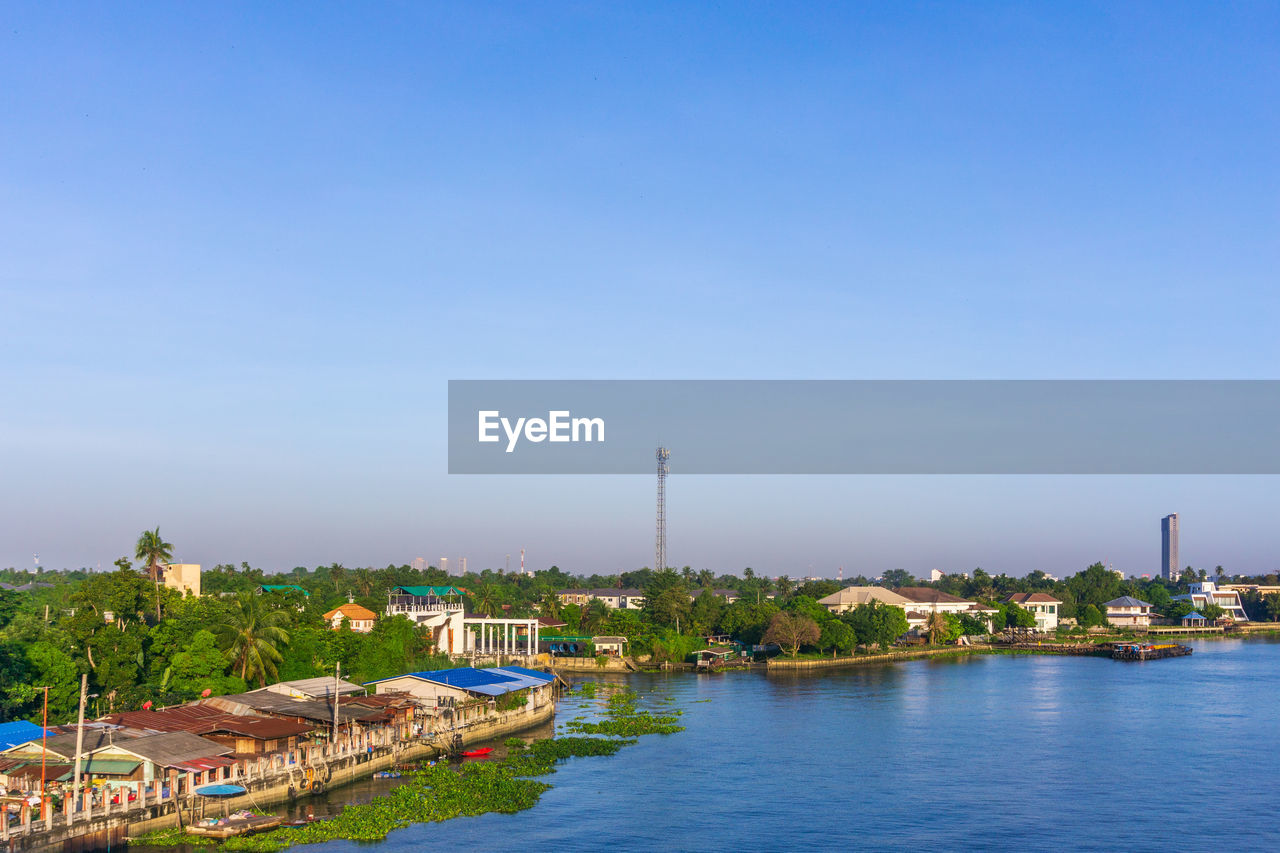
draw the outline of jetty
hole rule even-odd
[[[1111,656],[1114,660],[1135,661],[1143,661],[1191,655],[1193,651],[1191,647],[1179,644],[1169,643],[1121,642],[1113,644]]]

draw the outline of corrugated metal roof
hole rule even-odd
[[[5,749],[34,740],[39,740],[44,736],[47,730],[33,723],[23,720],[0,724],[0,750]]]
[[[498,696],[521,689],[544,685],[552,680],[550,676],[536,671],[514,667],[479,669],[465,667],[445,670],[417,672],[380,680],[387,681],[396,678],[411,677],[487,696]]]
[[[208,704],[223,708],[233,714],[243,714],[245,709],[271,714],[315,721],[324,724],[331,724],[334,712],[332,703],[317,700],[295,699],[285,695],[268,691],[229,695],[203,700]],[[376,719],[382,712],[364,707],[339,703],[339,724],[355,720]]]
[[[209,705],[185,705],[154,711],[135,711],[111,715],[105,719],[135,727],[161,732],[187,731],[196,734],[206,734],[223,732],[260,739],[271,739],[303,734],[313,728],[310,724],[270,717],[233,714]]]
[[[163,733],[139,738],[116,744],[117,748],[146,759],[162,767],[171,767],[197,759],[223,756],[233,752],[230,748],[188,732],[183,731]]]
[[[1123,596],[1107,602],[1102,606],[1107,607],[1154,607],[1149,603],[1145,602],[1130,596]]]
[[[338,680],[325,676],[277,683],[253,690],[248,693],[258,693],[269,692],[290,695],[298,694],[307,698],[319,698],[332,697],[335,691],[335,681],[337,681],[337,691],[339,695],[362,694],[366,692],[364,687],[345,680]]]
[[[107,759],[94,756],[81,761],[81,772],[93,775],[116,775],[123,776],[133,773],[142,762],[128,759]],[[65,773],[57,776],[48,776],[56,781],[69,781],[74,775],[74,764],[72,764]]]
[[[549,673],[513,665],[506,666],[497,668],[507,672],[536,678],[548,683],[554,681],[554,676]]]

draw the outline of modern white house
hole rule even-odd
[[[1149,627],[1153,605],[1130,596],[1124,596],[1104,603],[1106,617],[1111,625],[1117,627]]]
[[[1012,603],[1029,612],[1035,618],[1037,631],[1050,632],[1057,629],[1059,622],[1059,610],[1063,602],[1046,593],[1036,592],[1032,593],[1015,593],[1006,597],[1005,602]]]
[[[875,586],[850,586],[842,589],[837,592],[822,598],[817,602],[835,614],[842,614],[855,607],[875,601],[885,605],[896,606],[905,611],[911,607],[911,603],[906,597],[886,588]]]
[[[1239,592],[1235,589],[1219,589],[1213,581],[1204,581],[1190,584],[1190,593],[1172,597],[1176,601],[1181,600],[1190,601],[1197,610],[1203,610],[1206,604],[1213,604],[1224,609],[1227,617],[1234,621],[1241,622],[1249,621],[1241,600]]]

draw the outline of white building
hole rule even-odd
[[[1114,627],[1149,627],[1153,605],[1130,596],[1123,596],[1106,602],[1104,606],[1108,622]]]
[[[388,594],[388,602],[385,612],[386,616],[404,615],[416,624],[430,628],[437,649],[449,654],[463,654],[473,649],[472,633],[464,625],[465,614],[461,591],[451,586],[399,586],[391,589]]]
[[[896,606],[905,611],[912,605],[908,599],[886,588],[874,586],[850,586],[840,590],[817,601],[835,615],[842,614],[855,607],[875,601],[885,605]]]
[[[1190,584],[1190,593],[1173,597],[1174,601],[1181,600],[1190,601],[1196,609],[1202,611],[1206,604],[1213,604],[1224,609],[1228,617],[1235,621],[1249,621],[1241,600],[1239,592],[1234,589],[1219,589],[1213,581],[1204,581]]]
[[[556,593],[562,604],[572,604],[582,606],[589,604],[591,600],[596,599],[603,601],[610,609],[621,609],[638,610],[642,608],[644,603],[644,594],[642,590],[636,589],[626,589],[609,588],[605,589],[563,589]]]
[[[1015,604],[1027,611],[1035,618],[1037,631],[1052,632],[1058,627],[1059,612],[1062,602],[1045,593],[1036,592],[1034,593],[1016,593],[1006,597],[1005,602]]]

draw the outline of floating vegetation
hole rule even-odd
[[[516,737],[506,739],[507,756],[500,761],[467,763],[455,770],[441,764],[405,773],[399,786],[368,804],[348,804],[338,816],[299,827],[284,827],[260,834],[219,840],[190,835],[180,828],[159,830],[131,840],[132,844],[152,846],[190,845],[251,853],[274,853],[290,846],[339,840],[381,841],[393,830],[415,823],[438,822],[461,816],[474,816],[490,812],[513,813],[533,807],[549,785],[531,778],[555,772],[555,765],[572,757],[613,755],[641,734],[678,732],[682,727],[672,725],[678,716],[657,716],[636,710],[637,693],[627,688],[609,698],[606,720],[596,723],[575,722],[566,727],[583,734],[604,734],[608,738],[571,736],[527,742]]]
[[[672,714],[656,715],[650,712],[637,710],[638,693],[628,688],[617,692],[609,697],[604,721],[592,722],[571,721],[565,726],[566,730],[581,734],[589,734],[631,738],[651,734],[672,734],[683,730],[683,726],[675,725],[681,712],[676,710]]]

